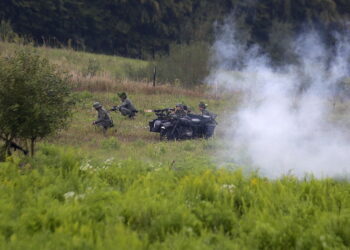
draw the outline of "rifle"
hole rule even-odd
[[[160,118],[164,118],[169,117],[170,113],[175,111],[175,109],[173,108],[166,108],[162,109],[153,109],[155,110],[150,109],[148,110],[144,110],[145,113],[149,113],[153,112]]]
[[[153,109],[144,110],[144,112],[149,113],[153,112],[156,113],[162,113],[167,112],[169,113],[175,111],[175,109],[173,108],[165,108],[163,109],[157,109],[151,110]]]
[[[120,106],[114,106],[108,111],[115,111],[115,112],[119,110],[120,108]]]

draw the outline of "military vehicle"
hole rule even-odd
[[[173,114],[174,109],[167,108],[163,109],[151,110],[156,114],[157,118],[149,122],[149,127],[151,132],[158,133],[160,134],[160,140],[181,140],[201,138],[206,138],[206,133],[207,125],[213,123],[213,119],[209,116],[205,116],[193,114],[188,114],[183,117],[179,117]]]

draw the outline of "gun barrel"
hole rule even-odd
[[[172,108],[166,108],[162,109],[156,109],[152,111],[154,112],[166,112],[173,111],[176,109]]]

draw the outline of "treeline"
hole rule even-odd
[[[236,16],[245,32],[246,38],[252,43],[258,43],[264,47],[277,37],[271,36],[271,32],[275,32],[275,36],[302,29],[305,25],[322,28],[325,32],[336,29],[343,29],[346,24],[345,21],[350,13],[350,1],[346,0],[251,0],[247,1],[237,0],[180,0],[101,0],[97,1],[87,0],[1,0],[0,5],[0,20],[10,21],[15,32],[23,36],[29,36],[38,43],[43,43],[53,46],[69,46],[83,50],[141,58],[153,58],[156,54],[169,53],[171,43],[182,44],[188,44],[194,41],[201,41],[212,42],[214,35],[214,22],[222,22],[227,15],[232,13]]]

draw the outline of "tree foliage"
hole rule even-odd
[[[48,63],[47,59],[41,57],[28,50],[21,50],[16,52],[14,56],[0,59],[0,135],[2,140],[6,142],[4,146],[8,148],[10,142],[15,139],[30,140],[32,155],[34,152],[34,145],[37,140],[43,138],[64,127],[67,123],[67,119],[70,115],[70,109],[72,103],[69,97],[70,93],[67,78],[60,73],[56,72],[53,66]]]
[[[22,35],[31,35],[36,42],[54,45],[66,45],[95,52],[101,52],[141,58],[153,57],[158,53],[169,52],[170,44],[175,43],[185,44],[194,41],[204,41],[209,42],[214,38],[213,23],[223,21],[224,17],[231,13],[241,19],[250,32],[251,42],[258,43],[264,46],[269,43],[270,31],[276,28],[276,23],[283,23],[289,26],[292,31],[297,31],[307,26],[319,28],[330,32],[335,29],[341,29],[345,24],[350,12],[350,1],[344,0],[254,0],[247,1],[235,0],[220,0],[216,1],[204,0],[102,0],[98,1],[84,0],[1,0],[0,5],[0,20],[9,20],[13,25],[14,31]]]

